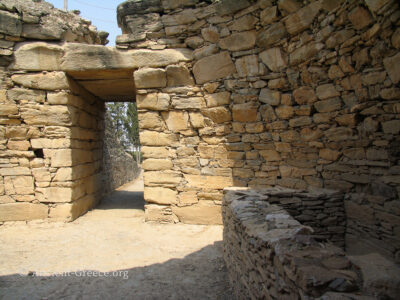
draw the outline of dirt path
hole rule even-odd
[[[104,201],[102,205],[72,223],[61,223],[37,222],[6,224],[0,227],[0,299],[227,299],[231,299],[225,267],[222,258],[222,226],[182,225],[184,224],[167,225],[144,223],[142,181],[138,180],[120,188]]]

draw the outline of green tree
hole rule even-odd
[[[130,101],[127,105],[126,113],[124,121],[124,126],[129,144],[135,149],[136,161],[140,163],[140,147],[139,132],[138,115],[137,110],[136,103],[132,103]]]
[[[125,148],[126,139],[124,129],[124,127],[126,111],[125,103],[121,102],[116,102],[114,103],[107,103],[107,112],[109,113],[115,132],[116,137],[117,137],[124,146]]]

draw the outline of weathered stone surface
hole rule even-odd
[[[233,105],[232,112],[232,116],[234,121],[243,122],[253,122],[257,121],[258,114],[258,110],[256,105],[253,103],[246,103],[244,104],[237,104]]]
[[[13,14],[2,10],[0,12],[0,32],[6,34],[13,36],[20,36],[22,31],[22,23],[17,14]]]
[[[138,113],[138,120],[141,129],[148,129],[160,131],[164,130],[166,126],[163,120],[157,112],[151,112],[141,113],[142,112]]]
[[[396,84],[397,83],[400,81],[400,53],[397,53],[397,54],[391,57],[385,58],[383,61],[385,68],[389,75],[392,82]]]
[[[192,97],[188,98],[173,98],[172,102],[172,106],[177,109],[200,109],[206,107],[206,102],[204,98],[202,97]]]
[[[264,30],[260,31],[257,36],[257,40],[256,41],[258,46],[265,48],[269,48],[270,45],[272,45],[277,42],[283,38],[287,35],[287,32],[285,27],[282,23],[278,22],[269,26]]]
[[[209,224],[218,225],[222,224],[221,207],[216,205],[212,202],[209,203],[205,201],[201,201],[200,203],[195,205],[183,207],[173,207],[172,209],[174,214],[176,214],[180,221],[187,224]]]
[[[400,131],[400,120],[390,120],[392,121],[383,122],[382,124],[382,128],[385,133],[392,134],[398,134]]]
[[[140,88],[159,88],[166,87],[167,83],[167,79],[165,70],[164,69],[156,68],[143,68],[134,72],[135,87]]]
[[[145,187],[144,192],[144,198],[146,202],[164,205],[176,204],[177,202],[177,192],[171,189],[159,187]]]
[[[276,106],[280,104],[280,93],[276,91],[271,90],[267,88],[260,90],[259,101],[274,106]]]
[[[313,58],[317,53],[325,47],[325,45],[321,43],[313,42],[311,42],[297,49],[290,54],[290,64],[293,65],[297,64],[301,62],[306,61]]]
[[[230,104],[230,93],[228,92],[221,92],[217,93],[211,94],[205,96],[206,101],[207,103],[207,107],[214,107],[219,106],[226,105]]]
[[[169,112],[163,112],[162,114],[163,118],[165,121],[169,130],[175,132],[177,132],[188,129],[188,124],[189,116],[187,112],[177,111],[171,111]]]
[[[342,105],[342,100],[341,102],[340,98],[329,98],[331,99],[316,102],[315,101],[314,106],[318,112],[328,112],[335,111],[341,109]],[[318,89],[317,92],[318,94]]]
[[[266,64],[269,69],[274,72],[276,72],[280,71],[287,66],[287,58],[286,54],[282,52],[280,48],[276,47],[264,51],[260,54],[260,58],[264,64]]]
[[[149,172],[145,172],[144,175],[144,180],[145,186],[165,185],[168,186],[177,186],[180,182],[182,178],[180,173],[171,171],[164,171],[162,172],[153,171]]]
[[[223,1],[219,1],[216,7],[217,13],[221,15],[226,15],[234,13],[238,11],[246,8],[250,6],[250,2],[247,0],[221,0]]]
[[[217,43],[219,40],[219,35],[218,28],[214,26],[209,26],[211,27],[203,28],[201,31],[201,32],[203,39],[212,43]]]
[[[255,55],[251,55],[249,56],[245,56],[236,60],[235,64],[237,72],[238,72],[239,76],[243,77],[250,76],[256,76],[260,74],[259,68],[258,57]]]
[[[297,103],[301,105],[305,104],[309,104],[314,103],[317,99],[314,91],[312,88],[305,86],[303,86],[293,91],[293,95],[296,102]]]
[[[222,189],[233,185],[233,182],[231,177],[219,176],[210,176],[192,175],[184,174],[184,177],[187,182],[187,186],[196,188],[205,189]]]
[[[178,137],[174,134],[170,134],[151,131],[142,131],[144,132],[140,132],[140,140],[142,145],[147,146],[169,146],[174,144],[178,141]]]
[[[161,111],[168,110],[170,101],[170,96],[167,94],[158,93],[160,94],[151,93],[153,94],[137,95],[136,97],[137,103],[137,107],[140,109],[145,109]]]
[[[151,147],[143,146],[141,149],[143,157],[146,158],[168,158],[170,155],[170,153],[167,148],[163,147]]]
[[[348,17],[355,29],[360,30],[364,28],[370,24],[373,20],[373,19],[367,9],[364,8],[360,6],[359,6],[355,8],[348,14]]]
[[[305,7],[301,8],[295,13],[288,16],[285,21],[285,25],[288,32],[292,35],[298,34],[310,26],[321,8],[321,2],[314,2]]]
[[[12,66],[13,69],[20,70],[38,71],[42,70],[55,71],[60,70],[60,66],[62,57],[64,53],[63,48],[57,45],[40,42],[36,42],[32,43],[23,44],[17,47],[14,53],[15,60]]]
[[[318,86],[316,90],[317,97],[322,100],[325,99],[336,97],[340,96],[340,93],[335,89],[334,85],[330,84],[323,84],[325,85]]]
[[[213,80],[226,77],[234,73],[236,70],[232,60],[228,52],[221,52],[221,53],[200,59],[193,67],[193,72],[197,83],[200,84]]]
[[[235,20],[232,25],[228,26],[231,31],[243,31],[250,30],[254,28],[258,20],[254,16],[250,15],[246,15],[242,17]]]
[[[278,152],[274,150],[261,150],[263,151],[259,151],[260,155],[268,162],[273,161],[280,161],[281,159],[281,158]]]
[[[226,49],[230,51],[239,51],[251,49],[255,46],[256,40],[256,32],[254,31],[248,31],[246,32],[242,32],[234,33],[227,37],[220,40],[219,45],[220,49]]]
[[[193,85],[194,81],[187,67],[183,66],[175,65],[171,65],[166,68],[167,80],[167,86],[182,86]]]
[[[205,120],[202,114],[200,113],[190,113],[190,122],[192,126],[192,127],[197,128],[201,128],[205,127]]]
[[[225,107],[212,107],[214,108],[210,108],[202,110],[203,115],[211,119],[214,123],[218,124],[230,121],[231,119],[231,115],[230,110]]]
[[[145,161],[144,159],[142,166],[144,170],[156,171],[161,170],[168,170],[172,169],[173,165],[171,161],[166,159],[146,159]]]
[[[13,82],[28,88],[48,90],[68,89],[69,85],[65,73],[61,72],[52,72],[44,74],[35,74],[17,75],[13,75],[12,78]]]
[[[278,14],[277,6],[271,6],[273,7],[268,7],[261,11],[260,16],[261,24],[264,26],[272,23],[276,20],[278,19],[277,12]]]
[[[67,126],[75,124],[78,122],[78,116],[77,111],[73,109],[66,106],[60,106],[35,106],[31,108],[26,108],[21,111],[21,117],[26,124],[33,125],[54,125]]]
[[[24,221],[38,219],[43,219],[47,218],[48,212],[48,206],[42,204],[20,203],[8,203],[0,205],[0,221]]]
[[[163,67],[181,62],[190,61],[192,58],[192,51],[188,49],[178,49],[152,50],[142,49],[123,52],[112,48],[94,45],[68,43],[64,48],[65,54],[62,59],[61,70],[68,71],[98,70],[111,69],[136,69],[146,67],[156,68],[159,67]]]

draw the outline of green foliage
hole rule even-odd
[[[140,147],[139,135],[138,118],[136,103],[114,102],[116,103],[107,103],[107,111],[111,118],[112,123],[115,136],[118,138],[126,150],[139,149]]]

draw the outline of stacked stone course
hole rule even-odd
[[[51,68],[59,58],[57,53],[61,41],[104,44],[107,34],[97,32],[95,27],[75,14],[55,10],[50,4],[39,1],[17,1],[1,0],[0,5],[0,221],[20,221],[49,218],[60,220],[73,220],[96,204],[101,196],[102,141],[104,103],[92,96],[64,73]],[[30,56],[25,57],[26,65],[19,72],[21,66],[14,64],[14,51],[37,40],[50,41],[55,44],[38,44],[39,52],[43,55],[40,68],[35,67],[34,58]],[[50,72],[36,72],[40,70],[47,70]]]

